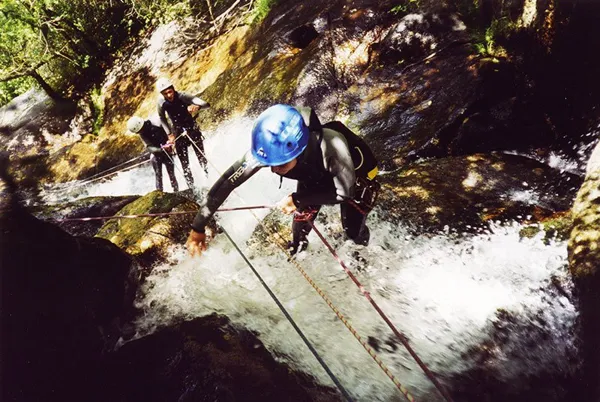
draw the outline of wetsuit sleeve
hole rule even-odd
[[[232,191],[243,183],[256,173],[262,166],[252,155],[249,150],[243,157],[228,168],[215,183],[208,192],[205,202],[201,204],[199,212],[197,213],[191,226],[197,232],[203,233],[208,220],[213,216],[216,211],[224,202]]]
[[[159,99],[157,107],[157,111],[160,121],[160,123],[162,127],[165,131],[167,133],[174,133],[175,131],[171,129],[171,128],[167,119],[166,113],[163,106],[164,102],[164,100],[163,99]]]
[[[324,129],[321,147],[323,154],[324,167],[332,176],[334,185],[333,189],[316,192],[298,192],[291,194],[297,208],[300,208],[312,205],[328,205],[340,203],[354,197],[354,189],[356,178],[353,163],[348,145],[344,137],[340,134],[332,130]]]
[[[205,109],[209,107],[209,103],[200,98],[186,93],[179,93],[179,96],[183,103],[189,105],[195,105],[200,106],[201,109]]]

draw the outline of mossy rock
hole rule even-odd
[[[46,177],[45,180],[51,179],[58,182],[63,182],[85,178],[125,162],[138,156],[144,152],[144,146],[138,136],[128,135],[123,134],[110,137],[105,137],[96,141],[90,142],[89,140],[76,143],[71,146],[64,148],[48,157],[47,162],[50,177]]]
[[[541,220],[536,224],[529,225],[520,230],[519,234],[523,238],[533,238],[542,230],[544,233],[543,241],[547,244],[554,240],[564,241],[568,240],[573,226],[573,218],[570,211],[556,213],[547,218]]]
[[[141,217],[129,219],[114,219],[103,225],[96,236],[107,239],[138,259],[140,262],[149,264],[165,256],[167,247],[172,244],[183,244],[189,232],[194,213],[199,208],[196,203],[178,194],[167,193],[156,190],[140,198],[121,209],[116,215],[131,215],[191,211],[191,213],[187,214],[153,217]]]
[[[49,220],[54,221],[64,219],[111,216],[140,196],[116,196],[114,197],[87,197],[74,201],[53,205],[47,205],[31,208],[30,211],[33,215],[43,220]],[[96,220],[90,221],[76,221],[56,222],[57,225],[72,235],[93,237],[106,221]]]
[[[263,256],[268,255],[277,255],[284,256],[282,248],[287,249],[287,244],[292,238],[292,230],[293,215],[285,215],[278,210],[272,210],[256,228],[247,242],[249,256],[259,255]],[[345,239],[340,217],[338,205],[331,208],[325,206],[320,210],[315,221],[316,226],[322,233],[327,238],[333,241],[342,241]]]
[[[442,230],[447,226],[453,230],[464,231],[487,227],[490,222],[515,221],[524,222],[546,218],[557,212],[569,210],[579,179],[575,176],[563,173],[530,159],[514,155],[499,154],[487,155],[477,155],[436,159],[412,165],[398,172],[380,176],[383,187],[378,201],[383,217],[394,222],[403,222],[418,232],[434,232]]]

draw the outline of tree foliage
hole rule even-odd
[[[0,88],[4,99],[24,89],[26,85],[34,80],[51,96],[56,98],[77,90],[82,77],[90,77],[101,71],[105,60],[126,40],[134,21],[126,17],[130,7],[123,1],[101,0],[0,0],[0,82],[4,84]],[[19,79],[20,85],[14,85],[13,81]]]
[[[96,85],[123,44],[136,37],[141,29],[180,18],[191,17],[210,22],[220,13],[227,12],[234,7],[248,4],[248,0],[56,0],[0,0],[0,105],[4,104],[17,95],[24,92],[35,84],[42,88],[53,98],[61,98],[88,91]],[[277,0],[258,0],[252,5],[256,16],[264,16]]]

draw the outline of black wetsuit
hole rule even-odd
[[[171,155],[167,155],[168,149],[164,150],[160,147],[168,142],[168,137],[162,126],[153,124],[150,120],[146,120],[139,134],[152,156],[151,162],[155,172],[156,184],[156,189],[163,191],[162,174],[162,165],[164,164],[166,168],[173,190],[178,192],[178,184],[175,175],[173,160]]]
[[[190,105],[196,105],[205,108],[209,107],[208,103],[197,97],[181,92],[175,92],[174,100],[170,102],[160,95],[158,103],[158,111],[164,130],[177,136],[176,145],[176,150],[184,171],[184,175],[189,187],[193,188],[193,176],[189,164],[188,148],[191,145],[202,167],[207,171],[207,161],[204,154],[203,137],[196,123],[194,118],[186,108]],[[173,128],[169,127],[166,117],[167,114],[172,122]],[[185,131],[187,135],[181,135]],[[191,143],[194,142],[195,146]]]
[[[357,178],[355,174],[355,164],[352,159],[347,141],[341,133],[327,128],[321,128],[319,124],[319,129],[310,132],[309,145],[298,158],[297,165],[283,177],[298,180],[297,189],[292,195],[297,212],[292,228],[293,239],[292,246],[297,248],[301,242],[305,242],[311,226],[305,219],[314,221],[322,205],[340,204],[343,228],[348,237],[358,244],[366,245],[370,239],[369,230],[365,223],[367,215],[373,207],[371,200],[363,199],[365,192],[356,193]],[[235,188],[239,186],[263,167],[252,155],[249,151],[226,171],[211,188],[192,225],[193,230],[203,232],[207,222]],[[310,112],[302,110],[303,116]],[[375,178],[371,182],[376,183]]]

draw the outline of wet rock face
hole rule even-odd
[[[576,290],[579,296],[579,304],[585,368],[583,387],[587,390],[589,401],[600,399],[600,384],[598,380],[600,373],[600,249],[598,245],[600,241],[600,193],[598,189],[600,184],[600,147],[597,146],[589,160],[586,178],[577,195],[572,209],[573,219],[573,228],[569,239],[568,252],[570,270],[576,285]]]
[[[63,134],[67,131],[76,111],[76,105],[68,102],[58,102],[51,99],[42,91],[31,90],[18,97],[0,109],[0,148],[23,154],[31,154],[40,152],[47,143],[48,138],[44,137],[43,132],[49,135]]]
[[[414,14],[405,15],[398,22],[393,25],[383,40],[374,45],[379,50],[377,60],[382,63],[389,64],[401,62],[405,65],[417,61],[442,47],[453,40],[457,40],[463,36],[459,33],[466,30],[466,26],[460,19],[458,15],[448,14]]]
[[[248,242],[248,250],[249,256],[260,255],[269,255],[282,253],[281,248],[287,248],[287,242],[291,240],[291,232],[292,218],[283,214],[278,211],[272,211],[262,220],[260,225],[257,226]],[[279,254],[283,256],[285,254]]]
[[[315,384],[313,380],[305,375],[291,371],[284,365],[275,361],[254,334],[246,330],[234,328],[224,316],[212,315],[162,329],[146,337],[126,344],[109,358],[105,367],[110,376],[108,389],[101,390],[104,400],[116,400],[117,396],[128,401],[276,401],[341,401],[335,390]]]
[[[585,391],[578,384],[580,373],[580,362],[576,344],[565,339],[557,339],[555,335],[557,324],[566,333],[571,333],[570,339],[576,339],[571,322],[564,322],[553,317],[548,317],[544,310],[533,307],[522,312],[498,310],[485,331],[487,335],[481,343],[470,348],[462,357],[465,364],[469,368],[451,378],[455,401],[474,402],[483,400],[494,402],[515,401],[519,402],[538,401],[552,402],[585,401]],[[565,286],[557,281],[535,291],[543,294],[544,299],[563,304],[573,297],[570,283]]]
[[[299,49],[303,49],[307,47],[319,34],[316,29],[312,24],[307,24],[293,30],[288,36],[288,40],[291,46]]]
[[[115,219],[106,221],[97,233],[96,236],[110,241],[135,258],[138,263],[147,268],[159,261],[163,260],[168,255],[167,248],[173,245],[183,245],[190,230],[190,225],[198,208],[198,204],[191,200],[192,196],[186,192],[182,192],[185,196],[181,194],[166,193],[156,190],[128,204],[116,213],[116,215],[130,215],[177,212],[191,212],[185,214],[151,217],[141,217],[133,219]],[[209,236],[216,228],[212,225],[207,228]]]
[[[581,179],[573,175],[563,175],[541,163],[519,156],[498,154],[496,155],[476,155],[465,157],[452,157],[414,164],[396,173],[380,176],[383,186],[378,203],[384,217],[396,221],[402,221],[418,232],[440,231],[446,226],[452,229],[469,231],[486,226],[488,221],[493,221],[538,219],[549,216],[558,211],[567,211],[570,207],[572,198]]]
[[[84,387],[94,375],[88,369],[101,359],[103,351],[113,347],[119,335],[119,325],[129,320],[134,312],[132,307],[137,285],[130,258],[115,246],[103,239],[90,239],[73,237],[54,225],[37,220],[13,201],[5,202],[7,194],[2,189],[2,202],[0,212],[0,266],[2,278],[2,305],[1,318],[2,344],[3,400],[69,400],[74,385]]]
[[[0,108],[0,150],[7,151],[11,153],[11,171],[14,179],[23,186],[35,187],[39,178],[44,176],[48,173],[46,157],[51,148],[71,143],[79,138],[78,134],[70,132],[70,124],[76,112],[76,104],[66,101],[57,101],[50,99],[43,91],[31,90],[14,99],[8,104]]]

